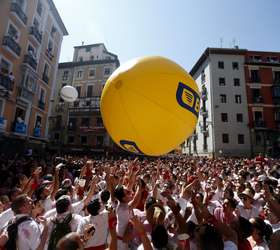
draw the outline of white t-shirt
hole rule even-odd
[[[55,203],[51,198],[49,195],[46,199],[44,199],[42,203],[43,203],[43,206],[46,212],[54,208],[55,204]]]
[[[41,232],[39,224],[34,220],[32,218],[31,220],[27,220],[19,224],[18,228],[18,232],[17,243],[18,250],[35,250],[39,246],[41,239]],[[16,215],[16,219],[20,218],[24,216],[28,216],[25,214],[18,214],[20,215]]]
[[[248,220],[252,218],[254,218],[259,216],[259,210],[255,207],[253,205],[251,209],[245,209],[244,206],[238,206],[238,209],[240,213],[240,216]]]
[[[49,218],[47,222],[48,226],[48,238],[46,242],[45,247],[44,249],[47,250],[49,241],[50,240],[50,236],[54,225],[52,221],[56,219],[56,218],[60,221],[61,221],[70,213],[68,212],[61,214],[51,218]],[[77,232],[78,230],[78,228],[82,227],[82,224],[84,224],[84,218],[81,216],[77,214],[72,214],[72,219],[70,223],[71,231],[72,232]]]
[[[0,214],[0,230],[2,230],[10,220],[14,217],[14,213],[12,209],[10,208],[4,211]]]
[[[88,240],[85,246],[85,248],[100,246],[105,244],[109,232],[108,217],[108,211],[104,211],[102,212],[96,216],[91,216],[84,217],[84,224],[81,224],[81,227],[78,228],[78,233],[84,233],[85,227],[88,224],[93,224],[95,228],[95,232],[92,238]]]

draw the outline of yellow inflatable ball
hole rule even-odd
[[[193,79],[184,69],[174,62],[168,59],[158,56],[151,56],[132,60],[122,65],[114,71],[107,81],[104,87],[101,98],[101,112],[103,121],[106,128],[112,139],[122,148],[133,153],[144,154],[152,156],[157,156],[165,154],[173,150],[192,134],[196,126],[197,120],[199,114],[200,100],[199,90],[196,83]]]

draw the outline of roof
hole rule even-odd
[[[209,56],[211,54],[215,54],[234,55],[245,55],[247,51],[246,49],[232,48],[210,48],[208,47],[203,53],[195,64],[192,68],[190,72],[190,75],[193,76],[205,61]]]
[[[104,64],[113,63],[117,63],[117,66],[121,65],[120,64],[118,58],[117,58],[114,60],[109,59],[103,60],[92,60],[88,61],[68,62],[59,63],[58,67],[59,69],[64,68],[70,68],[80,66],[89,65]]]
[[[50,4],[50,9],[54,15],[55,18],[59,26],[62,31],[64,36],[69,35],[69,34],[63,22],[55,5],[53,1],[54,0],[48,0],[49,6]]]
[[[82,45],[78,46],[74,46],[74,48],[83,48],[94,47],[98,47],[102,45],[105,47],[106,50],[105,44],[104,46],[104,43],[96,43],[96,44]]]

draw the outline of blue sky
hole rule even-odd
[[[64,38],[61,51],[60,62],[71,61],[73,53],[73,46],[80,45],[83,41],[87,44],[103,42],[109,51],[118,55],[121,63],[135,57],[147,55],[161,55],[174,60],[189,71],[206,47],[221,47],[221,37],[223,47],[232,47],[234,38],[238,47],[254,50],[280,51],[280,20],[279,16],[280,0],[237,0],[233,1],[227,0],[78,0],[54,0],[70,36]]]

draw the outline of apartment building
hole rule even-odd
[[[51,132],[51,136],[52,148],[70,151],[78,151],[101,152],[113,150],[114,145],[106,131],[103,124],[100,111],[100,98],[105,82],[115,69],[119,66],[119,62],[118,58],[115,54],[108,52],[104,44],[100,43],[98,44],[84,45],[74,47],[74,52],[73,61],[59,64],[56,83],[57,87],[53,99],[53,105],[50,128]],[[73,103],[66,103],[60,97],[60,89],[67,84],[75,87],[78,92],[78,99]]]
[[[29,147],[33,144],[40,144],[44,145],[47,140],[47,127],[49,112],[49,106],[52,89],[56,86],[54,84],[63,36],[68,34],[66,29],[52,0],[2,0],[0,3],[0,139],[1,149],[13,149],[19,151],[24,150],[24,147]]]
[[[191,70],[190,73],[197,82],[201,91],[201,109],[197,127],[195,132],[192,137],[188,139],[188,153],[221,156],[229,155],[232,156],[251,156],[261,153],[275,156],[279,156],[280,148],[280,108],[280,53],[270,52],[252,51],[236,47],[232,49],[218,48],[207,48]]]
[[[248,98],[248,103],[249,125],[252,144],[252,153],[256,154],[259,152],[274,156],[280,156],[280,53],[272,52],[250,51],[246,51],[244,68],[245,72],[246,87]]]

